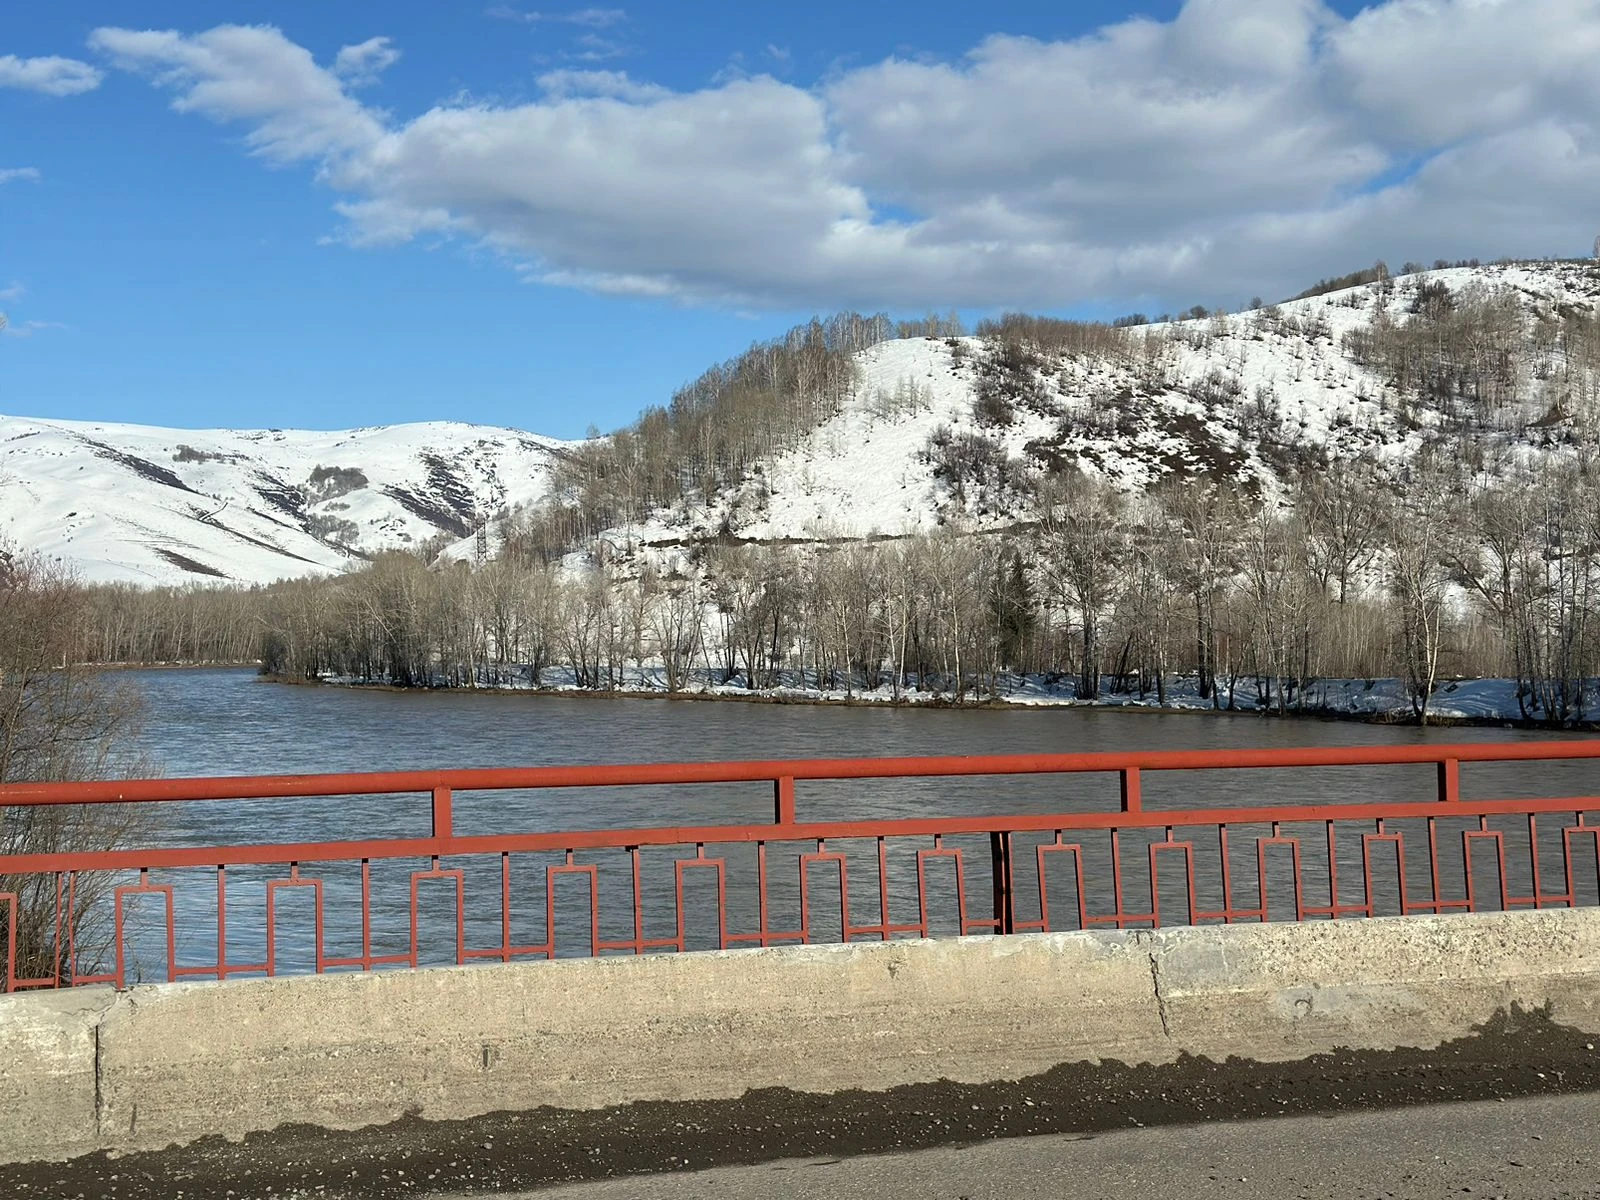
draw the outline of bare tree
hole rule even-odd
[[[703,637],[703,617],[704,599],[698,586],[691,580],[669,580],[664,583],[651,608],[649,618],[657,653],[662,664],[668,691],[677,692],[683,688],[695,657],[700,650]]]
[[[77,780],[151,773],[149,764],[129,748],[140,715],[136,695],[81,664],[86,596],[62,569],[13,554],[0,545],[0,783]],[[90,965],[110,948],[111,931],[104,902],[110,881],[104,874],[80,872],[70,881],[58,874],[0,875],[0,951],[14,943],[18,977],[54,977],[65,969],[69,947],[79,966]],[[128,805],[0,807],[0,856],[107,851],[124,843],[133,832],[136,817]]]
[[[1292,703],[1303,708],[1304,686],[1310,676],[1311,624],[1314,585],[1305,556],[1306,538],[1299,517],[1264,506],[1244,529],[1242,560],[1245,598],[1250,614],[1251,643],[1263,703],[1285,714]]]
[[[1043,563],[1055,593],[1077,618],[1082,637],[1078,695],[1092,699],[1099,695],[1102,670],[1101,628],[1114,606],[1124,582],[1120,568],[1126,543],[1125,504],[1120,495],[1074,472],[1053,478],[1040,489],[1037,504]]]
[[[1389,588],[1397,603],[1398,638],[1414,715],[1420,724],[1426,725],[1448,618],[1447,593],[1449,581],[1449,507],[1442,479],[1419,472],[1419,476],[1394,504],[1389,521],[1390,534],[1388,560]]]
[[[1194,660],[1200,698],[1212,700],[1214,709],[1221,706],[1221,697],[1216,685],[1217,602],[1238,571],[1240,531],[1246,516],[1243,502],[1233,489],[1219,486],[1169,486],[1157,495],[1165,514],[1165,549],[1171,570],[1189,596],[1194,623]]]
[[[580,688],[601,689],[607,681],[601,663],[606,657],[613,622],[610,583],[601,569],[593,568],[580,579],[562,589],[557,619],[558,639],[567,662],[574,672],[574,681]]]
[[[1325,593],[1342,605],[1350,600],[1352,583],[1374,563],[1382,544],[1385,486],[1371,462],[1336,460],[1324,467],[1300,472],[1295,488],[1295,508],[1304,525],[1307,565]]]

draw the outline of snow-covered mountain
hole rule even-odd
[[[1393,473],[1426,451],[1482,456],[1482,470],[1505,472],[1600,446],[1600,363],[1592,332],[1600,311],[1600,263],[1570,260],[1451,268],[1420,272],[1245,312],[1131,328],[1117,351],[1031,350],[1007,363],[980,338],[915,338],[883,342],[861,353],[857,393],[839,412],[709,505],[684,504],[624,533],[627,544],[669,546],[719,531],[754,540],[806,540],[926,531],[957,517],[967,529],[1006,526],[1021,518],[1026,479],[1065,465],[1133,492],[1170,479],[1223,478],[1262,494],[1282,496],[1285,477],[1293,470],[1362,457]],[[1398,381],[1392,362],[1365,361],[1352,341],[1377,327],[1403,330],[1427,304],[1442,305],[1464,324],[1482,320],[1469,349],[1484,374],[1476,385],[1454,375],[1448,395]],[[1572,337],[1576,322],[1588,322],[1585,349]],[[977,403],[985,392],[1003,398],[990,407]],[[1419,358],[1445,355],[1423,346]]]
[[[1002,527],[1022,519],[1029,479],[1066,464],[1133,492],[1171,478],[1225,478],[1265,495],[1280,494],[1288,472],[1360,455],[1394,472],[1426,452],[1470,456],[1473,471],[1508,474],[1541,460],[1600,450],[1600,263],[1566,261],[1423,271],[1246,312],[1138,327],[1094,346],[1033,344],[1007,351],[981,338],[913,338],[882,342],[859,354],[855,389],[837,412],[706,503],[684,501],[611,535],[613,542],[673,557],[687,541],[712,535],[792,541],[924,531],[957,517],[969,528]],[[328,433],[188,431],[0,416],[0,539],[69,560],[87,580],[256,582],[345,569],[353,555],[450,536],[449,557],[471,558],[476,521],[547,495],[550,463],[578,445],[510,430],[440,422]],[[1394,336],[1410,326],[1441,339],[1436,347]]]
[[[86,581],[155,584],[231,581],[258,584],[288,577],[340,572],[364,554],[387,547],[415,545],[443,533],[453,540],[469,537],[477,521],[508,505],[532,502],[545,493],[550,463],[568,444],[515,430],[442,422],[364,428],[340,432],[189,430],[0,416],[0,542],[64,560]]]

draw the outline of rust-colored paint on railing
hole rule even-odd
[[[154,898],[162,910],[156,978],[221,978],[278,972],[280,898],[306,893],[313,904],[307,969],[319,971],[417,965],[430,938],[452,940],[454,962],[689,949],[692,942],[726,947],[894,937],[1293,919],[1600,903],[1600,796],[1462,801],[1459,776],[1464,763],[1600,759],[1600,740],[1338,748],[722,762],[0,785],[0,811],[33,806],[245,801],[409,793],[429,800],[426,828],[404,837],[200,846],[132,846],[110,851],[0,856],[0,945],[6,952],[5,990],[130,980],[126,915],[136,897]],[[460,791],[659,786],[761,782],[772,787],[772,821],[485,835],[456,833],[453,798]],[[805,820],[801,782],[1084,773],[1115,775],[1120,799],[1103,811],[834,821]],[[1397,801],[1154,809],[1144,803],[1142,772],[1433,765],[1436,780],[1416,798]],[[271,867],[256,913],[265,957],[230,958],[228,872]],[[198,961],[176,897],[214,876],[214,944]],[[685,879],[695,871],[715,876],[715,920],[695,923],[686,912]],[[569,880],[587,893],[587,920],[562,926],[579,944],[560,944],[556,885]],[[448,923],[425,920],[420,891],[432,883],[448,886],[453,913]],[[397,904],[375,905],[375,869],[426,862],[396,877]],[[324,903],[332,893],[359,913],[346,929],[328,930]],[[514,926],[543,907],[541,932],[518,938]],[[866,875],[872,894],[852,905],[850,881]],[[358,938],[360,953],[331,953],[327,941]],[[953,895],[940,897],[940,873],[953,875]],[[97,924],[103,933],[88,950],[83,930]],[[21,936],[24,895],[35,908]],[[620,888],[632,903],[601,904]],[[828,874],[820,902],[814,874]],[[670,934],[646,933],[665,918]]]
[[[251,777],[240,776],[0,785],[0,805],[144,802],[428,792],[443,786],[457,791],[779,781],[1115,772],[1435,764],[1448,771],[1451,763],[1574,760],[1600,758],[1600,739],[1590,740],[1353,747],[1318,747],[1236,750],[1117,752],[1046,755],[903,757],[739,761],[477,769]]]

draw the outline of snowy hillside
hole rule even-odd
[[[1028,351],[1015,361],[997,363],[993,348],[977,337],[884,341],[861,354],[857,392],[841,411],[710,505],[680,504],[628,537],[665,546],[719,529],[749,539],[802,540],[925,531],[957,515],[970,527],[1003,526],[1022,517],[1023,478],[1066,465],[1134,492],[1170,479],[1223,478],[1257,493],[1278,494],[1289,471],[1360,456],[1394,472],[1428,449],[1469,450],[1502,471],[1593,443],[1600,428],[1599,380],[1569,360],[1564,322],[1600,314],[1600,264],[1568,261],[1432,270],[1237,314],[1137,327],[1119,353]],[[1398,383],[1386,363],[1361,363],[1353,342],[1376,327],[1403,328],[1441,294],[1456,313],[1483,308],[1483,345],[1474,348],[1494,377],[1489,391],[1454,380],[1452,394],[1429,395]],[[986,389],[1007,397],[986,411],[976,402]]]
[[[1600,264],[1571,261],[1428,270],[1242,313],[1117,330],[1044,321],[1019,338],[933,337],[882,341],[859,353],[844,400],[720,489],[633,510],[652,514],[604,535],[615,545],[675,562],[686,543],[709,536],[798,542],[926,531],[957,518],[966,528],[1003,528],[1027,519],[1031,488],[1052,471],[1069,466],[1133,492],[1171,481],[1225,479],[1252,493],[1280,497],[1293,474],[1359,456],[1396,475],[1428,453],[1506,478],[1539,460],[1590,454],[1600,443]],[[471,559],[475,524],[548,495],[550,463],[580,446],[510,430],[446,423],[371,428],[338,433],[187,431],[0,417],[0,539],[72,562],[85,579],[163,583],[212,580],[251,582],[344,570],[354,556],[445,536],[447,557]]]
[[[187,430],[0,416],[0,541],[70,563],[85,581],[160,584],[207,582],[263,583],[287,577],[339,572],[365,553],[388,547],[416,545],[442,534],[456,540],[470,535],[476,514],[486,517],[506,505],[533,502],[545,493],[549,464],[566,443],[511,430],[445,422],[366,428],[340,432]]]

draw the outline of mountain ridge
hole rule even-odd
[[[255,584],[311,574],[336,574],[375,551],[461,538],[505,505],[533,502],[543,495],[551,465],[572,443],[512,429],[440,421],[333,431],[189,429],[0,415],[0,540],[69,564],[83,581],[168,585],[205,580]]]
[[[1392,477],[1441,454],[1458,457],[1469,470],[1506,476],[1548,459],[1592,456],[1600,445],[1600,264],[1571,260],[1451,267],[1397,276],[1367,271],[1368,281],[1249,311],[1122,328],[1017,316],[990,323],[980,336],[936,335],[885,339],[853,353],[849,385],[810,424],[715,488],[662,503],[631,493],[638,438],[563,441],[513,429],[439,421],[338,431],[194,430],[0,416],[0,539],[71,563],[86,581],[170,584],[200,580],[266,583],[281,577],[335,573],[386,547],[428,547],[460,560],[482,552],[476,535],[490,517],[577,503],[574,470],[588,470],[609,497],[601,508],[635,515],[597,525],[611,547],[669,550],[702,539],[797,542],[914,534],[953,524],[976,531],[1016,525],[1040,480],[1069,467],[1130,492],[1202,479],[1281,499],[1297,473],[1357,459]]]

